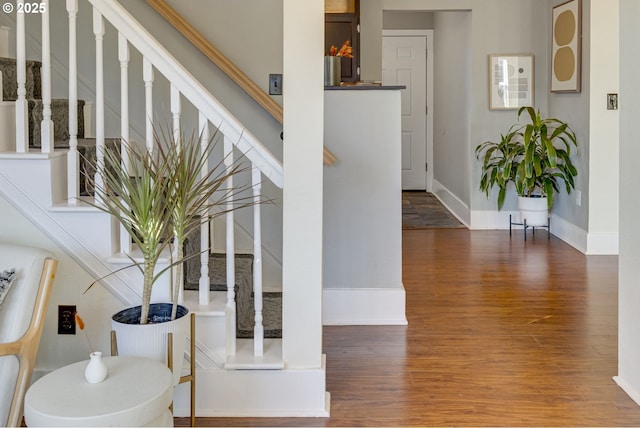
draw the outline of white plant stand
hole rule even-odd
[[[91,384],[86,381],[83,373],[89,361],[83,361],[60,368],[46,375],[34,383],[25,394],[24,415],[27,426],[73,427],[78,426],[134,426],[139,427],[150,426],[173,427],[173,418],[169,408],[173,399],[172,371],[160,362],[145,358],[124,357],[104,357],[103,359],[108,368],[108,375],[102,383]]]

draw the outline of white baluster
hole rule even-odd
[[[227,212],[225,216],[226,224],[226,272],[227,294],[226,316],[227,336],[226,346],[227,350],[227,355],[235,355],[236,351],[236,325],[235,282],[235,243],[234,226],[233,201],[230,197],[226,205]],[[226,134],[224,137],[224,164],[228,171],[233,167],[233,144]],[[233,177],[231,176],[226,180],[227,187],[226,191],[230,194],[233,187]]]
[[[181,141],[180,128],[181,104],[180,93],[175,85],[171,82],[170,87],[170,105],[173,122],[173,142],[179,147],[184,143]],[[184,294],[184,275],[178,275],[177,265],[172,268],[174,273],[175,282],[174,286],[178,288],[178,298],[177,300],[179,304],[183,304]],[[174,260],[179,259],[178,254],[182,254],[177,245],[174,249]],[[185,243],[180,241],[179,245],[183,245]]]
[[[24,13],[17,13],[16,18],[16,68],[17,86],[16,115],[16,151],[21,153],[28,152],[28,142],[29,138],[28,123],[28,104],[26,98],[26,53],[25,30],[25,17]],[[24,0],[18,0],[16,6],[23,9]]]
[[[263,356],[264,338],[263,313],[262,264],[261,223],[261,208],[260,204],[261,184],[261,174],[259,169],[254,165],[252,169],[252,180],[254,211],[254,258],[253,267],[255,322],[254,331],[254,355],[259,356]]]
[[[121,166],[130,172],[130,160],[126,149],[125,144],[130,142],[129,135],[129,97],[128,80],[129,48],[128,42],[122,34],[118,32],[118,57],[120,64],[121,90],[121,121],[120,125],[121,131]],[[132,250],[132,241],[130,236],[124,227],[120,227],[120,251],[125,254],[131,254]]]
[[[77,147],[78,143],[77,138],[78,131],[77,86],[77,22],[78,4],[77,0],[66,0],[66,8],[68,13],[69,31],[69,89],[68,93],[69,105],[69,151],[67,155],[68,193],[69,202],[76,205],[79,194],[79,179],[86,179],[80,173],[79,155]]]
[[[103,41],[105,30],[103,17],[95,7],[93,13],[93,29],[95,37],[96,49],[96,154],[97,158],[95,182],[96,184],[96,197],[99,197],[101,192],[104,188],[103,174],[104,172],[104,145],[105,131],[104,127],[105,123],[104,110],[104,90]]]
[[[43,118],[41,122],[41,149],[42,153],[51,153],[54,145],[54,125],[51,118],[52,114],[51,107],[51,65],[50,42],[49,7],[49,0],[41,0],[40,4],[44,4],[44,10],[41,14],[42,28],[42,56],[41,79],[42,90]],[[70,104],[69,108],[75,108],[77,111],[77,103],[74,107]]]
[[[208,212],[202,214],[202,221],[200,231],[201,252],[200,256],[201,266],[201,272],[199,280],[199,303],[202,305],[208,305],[210,301],[209,252],[209,217]],[[206,116],[201,112],[199,112],[199,121],[201,152],[204,153],[206,145],[209,139],[209,125]],[[202,171],[202,178],[206,177],[208,173],[208,164],[204,163]]]
[[[154,77],[154,71],[151,63],[145,56],[143,59],[143,77],[145,88],[145,118],[146,146],[149,151],[153,151],[154,141],[153,118],[153,95],[152,93]]]
[[[173,129],[174,137],[177,144],[181,144],[180,137],[180,129],[181,107],[181,102],[180,93],[175,85],[171,82],[170,89],[170,101],[172,117]]]

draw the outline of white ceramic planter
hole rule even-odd
[[[548,217],[547,196],[530,197],[526,197],[518,196],[520,215],[520,221],[528,226],[532,226],[539,227],[548,225]]]
[[[188,308],[178,305],[178,317],[172,321],[143,324],[139,324],[140,312],[140,306],[129,308],[119,312],[112,317],[112,328],[116,333],[118,355],[125,356],[136,356],[150,358],[167,364],[168,344],[168,333],[173,333],[173,359],[174,369],[173,374],[174,386],[178,384],[181,373],[183,359],[186,347],[186,341],[190,326]],[[155,316],[162,318],[171,314],[171,303],[155,303],[150,306],[150,319]],[[134,323],[126,322],[133,319],[137,321]]]

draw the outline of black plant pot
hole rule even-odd
[[[163,323],[171,320],[172,303],[154,303],[150,305],[149,314],[147,321],[150,324]],[[140,324],[141,312],[141,305],[133,307],[127,308],[113,315],[112,320],[119,323],[126,324]],[[188,308],[178,304],[177,309],[176,320],[188,314]]]

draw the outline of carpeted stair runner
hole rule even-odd
[[[237,329],[237,338],[253,338],[254,321],[253,282],[253,254],[236,254],[235,264]],[[282,338],[282,292],[263,292],[263,324],[266,338]],[[226,254],[212,253],[209,259],[209,274],[211,282],[210,291],[226,291]],[[184,282],[186,290],[198,290],[200,274],[200,257],[196,256],[186,260],[184,272]],[[200,233],[193,233],[185,242],[184,252],[186,256],[199,253],[200,249]]]
[[[28,110],[29,148],[41,148],[41,135],[40,128],[43,115],[43,109],[41,89],[41,62],[29,60],[26,63],[26,81],[25,85]],[[67,148],[69,139],[68,127],[69,121],[69,104],[67,99],[53,99],[51,103],[52,117],[54,124],[54,148]],[[15,101],[17,97],[17,73],[16,60],[11,58],[0,58],[0,69],[3,79],[3,101]],[[78,100],[78,138],[84,138],[84,100]]]

